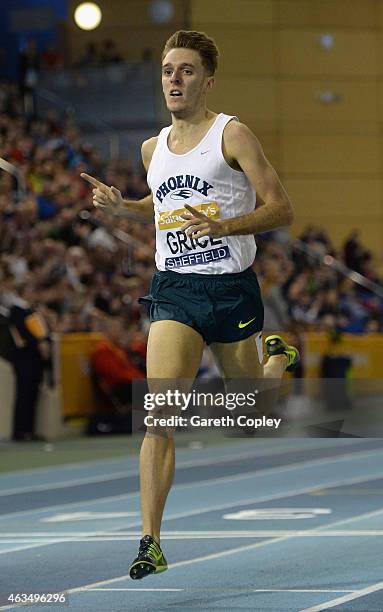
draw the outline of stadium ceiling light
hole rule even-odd
[[[332,34],[328,33],[322,33],[319,37],[318,41],[320,46],[325,50],[329,51],[334,45],[334,37]]]
[[[148,7],[149,16],[153,23],[160,25],[166,24],[173,18],[174,14],[174,7],[173,3],[169,0],[152,0]]]
[[[78,5],[75,11],[74,15],[74,19],[76,24],[80,29],[87,30],[92,30],[98,27],[101,21],[102,17],[102,13],[100,7],[96,4],[92,2],[86,2]]]
[[[315,95],[316,100],[324,104],[334,104],[339,103],[343,101],[343,97],[341,95],[334,91],[330,90],[322,90],[316,92]]]

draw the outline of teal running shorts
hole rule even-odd
[[[215,342],[227,343],[240,341],[263,329],[264,310],[259,286],[256,273],[250,268],[243,272],[226,274],[212,275],[189,273],[179,273],[171,271],[159,271],[153,275],[149,295],[140,298],[139,302],[148,306],[151,322],[162,320],[174,320],[190,326],[200,333],[207,344]]]

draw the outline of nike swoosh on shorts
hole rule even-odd
[[[247,322],[243,323],[242,322],[242,321],[238,323],[238,327],[241,328],[241,329],[246,327],[247,326],[257,318],[255,317],[253,318]]]

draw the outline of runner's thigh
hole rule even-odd
[[[204,344],[202,337],[198,332],[188,325],[173,320],[161,320],[151,323],[149,334],[147,352],[147,380],[150,393],[161,394],[177,390],[183,393],[189,393],[200,365]],[[147,435],[163,436],[168,438],[173,436],[175,429],[174,425],[156,425],[147,427]],[[157,406],[152,412],[153,416],[163,417],[180,416],[181,408],[174,405],[167,405],[162,407]]]
[[[160,320],[152,323],[150,327],[147,350],[147,379],[177,379],[181,378],[188,379],[194,379],[196,375],[200,365],[204,345],[204,341],[199,333],[191,327],[177,321],[165,320]]]
[[[263,366],[260,362],[259,353],[257,347],[257,343],[261,352],[261,335],[257,333],[241,341],[229,343],[212,343],[210,347],[224,378],[263,378]]]

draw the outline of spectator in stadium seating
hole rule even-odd
[[[304,242],[313,248],[324,254],[326,253],[333,255],[334,253],[334,249],[330,239],[326,232],[324,228],[317,228],[310,225],[304,231],[300,238]]]
[[[361,272],[361,266],[366,253],[366,251],[362,246],[360,242],[360,235],[358,230],[353,230],[349,236],[346,240],[343,249],[343,255],[346,266],[355,271]]]
[[[282,288],[292,271],[291,267],[291,263],[286,255],[285,249],[280,245],[271,241],[267,241],[264,245],[257,263],[257,271],[261,286],[264,306],[264,329],[271,331],[281,331],[290,328],[290,318],[288,308],[288,304],[283,294]]]
[[[382,316],[378,317],[374,317],[368,320],[365,331],[368,333],[379,333],[383,331],[383,321]]]
[[[105,329],[106,339],[99,341],[92,355],[92,363],[93,369],[98,379],[101,388],[118,399],[124,405],[131,405],[132,383],[133,379],[141,379],[145,378],[145,371],[141,364],[139,368],[133,360],[130,345],[131,341],[136,351],[142,351],[142,337],[141,340],[135,331],[133,336],[119,317],[109,317],[106,322]]]

